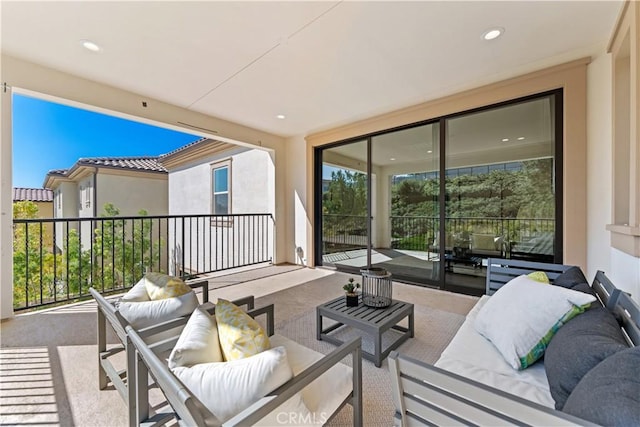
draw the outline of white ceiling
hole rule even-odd
[[[151,2],[31,2],[2,0],[1,33],[3,53],[231,121],[282,136],[306,134],[344,124],[587,55],[603,52],[620,8],[620,1],[556,1],[330,2]],[[491,42],[481,40],[481,34],[492,25],[506,28],[505,35]],[[94,54],[80,47],[80,39],[91,39],[104,49]],[[276,119],[277,114],[287,115],[285,120]]]

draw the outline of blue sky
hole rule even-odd
[[[16,94],[13,99],[13,187],[41,188],[48,170],[70,168],[80,157],[96,157],[107,156],[111,157],[155,155],[160,155],[199,139],[199,137],[92,112]]]

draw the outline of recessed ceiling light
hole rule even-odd
[[[286,117],[286,116],[282,114],[278,114],[276,117],[276,118],[281,119],[285,119]]]
[[[427,153],[430,154],[434,152],[432,150],[428,150]]]
[[[80,42],[83,47],[88,50],[94,52],[98,52],[102,50],[102,48],[94,42],[93,42],[89,40],[81,40]]]
[[[505,30],[504,29],[504,28],[499,27],[495,27],[487,30],[482,34],[482,38],[485,40],[493,40],[497,38],[503,34]]]
[[[391,161],[395,161],[396,159],[397,158],[392,158],[394,157],[390,158]]]
[[[500,141],[504,142],[508,142],[509,140],[509,138],[504,138]]]
[[[518,137],[517,140],[521,141],[525,139],[525,137],[521,136],[522,137]]]

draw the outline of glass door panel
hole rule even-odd
[[[484,294],[487,258],[521,258],[539,261],[553,261],[556,247],[555,164],[555,94],[544,97],[464,115],[446,120],[445,218],[445,288],[473,294]]]
[[[368,214],[367,141],[365,140],[322,150],[322,213],[322,265],[334,266],[339,269],[349,271],[356,271],[368,265]]]
[[[380,135],[372,138],[371,154],[372,208],[372,247],[371,258],[373,267],[381,267],[392,273],[395,279],[421,284],[440,285],[440,259],[437,239],[439,227],[439,129],[438,122]]]

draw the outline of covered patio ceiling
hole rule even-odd
[[[151,1],[129,2],[27,2],[1,1],[1,53],[198,112],[285,137],[312,133],[433,99],[602,51],[623,2],[617,1],[567,1],[355,2],[155,2]],[[506,29],[502,36],[492,41],[482,40],[483,31],[496,26]],[[99,53],[83,49],[81,40],[91,40],[100,46]]]

